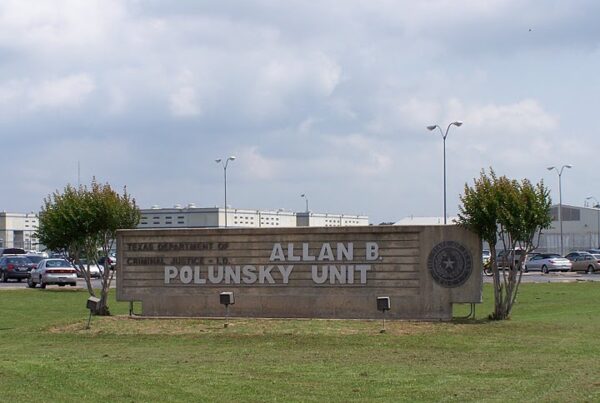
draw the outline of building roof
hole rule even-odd
[[[394,225],[444,225],[444,217],[428,217],[412,216],[408,216],[394,223]],[[455,215],[447,219],[448,225],[455,225],[458,219]]]

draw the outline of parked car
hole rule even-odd
[[[573,261],[576,257],[589,254],[589,252],[585,251],[573,251],[569,253],[564,257],[571,261]]]
[[[547,254],[543,253],[532,256],[526,263],[524,267],[524,271],[526,272],[534,270],[539,270],[544,273],[548,273],[551,271],[567,271],[571,270],[572,266],[572,262],[558,254]]]
[[[572,267],[571,271],[583,271],[589,273],[593,273],[600,270],[600,254],[592,255],[594,254],[588,254],[586,255],[581,255],[576,257],[572,262]]]
[[[22,255],[26,254],[26,251],[24,249],[20,248],[7,248],[3,249],[0,255]]]
[[[594,248],[592,249],[588,249],[587,252],[591,254],[600,254],[600,249]]]
[[[44,256],[36,254],[27,254],[26,257],[37,266],[38,263],[45,258]]]
[[[497,254],[497,264],[499,268],[511,266],[517,266],[521,257],[526,251],[521,249],[509,250],[505,251],[504,249],[500,249]],[[510,265],[510,255],[514,259],[514,263]]]
[[[51,259],[44,259],[38,264],[36,268],[31,271],[28,280],[28,286],[31,288],[35,288],[38,283],[41,288],[46,288],[47,285],[54,284],[61,286],[67,285],[76,286],[77,274],[76,270],[67,260],[50,258]]]
[[[17,279],[20,283],[24,278],[28,278],[30,271],[34,268],[35,264],[24,255],[5,255],[0,258],[0,277],[4,283],[11,279]]]
[[[97,264],[92,262],[89,262],[85,259],[80,259],[78,265],[74,265],[77,272],[78,277],[84,277],[82,271],[82,270],[89,268],[89,273],[92,278],[98,278],[102,276],[103,272],[103,268]],[[89,263],[89,267],[88,264]]]
[[[541,254],[542,253],[535,252],[531,252],[526,255],[524,259],[523,263],[524,267],[528,261],[529,262],[532,258]]]
[[[103,267],[107,267],[111,270],[114,270],[116,266],[116,257],[114,256],[103,256],[99,258],[97,263],[101,266]]]

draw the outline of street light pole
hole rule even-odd
[[[301,194],[300,197],[305,199],[306,207],[306,211],[308,214],[309,210],[309,206],[308,202],[309,204],[308,197],[305,195],[307,194]]]
[[[227,227],[227,177],[227,169],[229,161],[233,161],[237,158],[234,156],[230,156],[224,161],[221,159],[216,159],[215,162],[217,163],[221,163],[223,167],[224,171],[224,207],[225,219],[224,224],[225,222],[225,227]]]
[[[563,233],[562,210],[562,192],[561,179],[564,168],[570,168],[574,167],[570,164],[565,164],[559,169],[553,166],[547,168],[548,171],[554,170],[557,172],[559,180],[559,205],[558,214],[560,230],[560,252],[561,256],[564,255],[563,244]]]
[[[600,248],[600,203],[596,197],[592,196],[590,196],[586,197],[586,201],[587,200],[593,199],[596,203],[593,207],[597,209],[597,231],[598,235],[597,242],[598,248]]]
[[[435,130],[435,128],[438,128],[443,139],[443,176],[444,198],[444,225],[448,224],[447,223],[447,213],[446,190],[446,140],[450,127],[453,125],[459,127],[464,123],[461,121],[456,121],[449,124],[446,129],[445,134],[439,125],[433,125],[427,126],[427,129],[431,131]]]

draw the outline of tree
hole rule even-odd
[[[75,188],[70,185],[66,186],[62,193],[57,191],[45,198],[39,219],[39,225],[37,233],[40,243],[44,244],[48,249],[66,251],[78,266],[82,267],[82,272],[90,295],[96,297],[96,292],[92,287],[89,264],[97,261],[100,256],[108,256],[114,245],[117,230],[135,228],[139,222],[140,213],[134,199],[124,190],[122,195],[113,190],[109,184],[98,184],[94,178],[89,188],[85,185]],[[107,303],[108,293],[114,274],[106,264],[101,277],[100,303],[95,314],[100,315],[111,315]],[[79,260],[85,256],[89,265],[81,266]]]
[[[474,187],[465,186],[465,191],[461,198],[458,224],[478,234],[490,247],[495,306],[494,311],[490,316],[491,319],[500,320],[509,318],[515,302],[523,271],[518,269],[523,266],[525,256],[536,248],[542,230],[548,228],[551,222],[549,190],[545,187],[542,181],[534,185],[527,179],[520,181],[508,179],[504,176],[498,178],[491,167],[488,176],[483,169],[479,178],[474,179]],[[498,262],[497,251],[500,247],[503,252],[503,262]],[[515,253],[518,248],[523,251],[516,260]]]

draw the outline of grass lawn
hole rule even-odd
[[[600,401],[600,283],[522,284],[512,320],[493,323],[484,318],[492,309],[491,287],[485,286],[485,303],[477,308],[478,320],[447,323],[386,322],[387,333],[380,334],[381,321],[299,320],[233,320],[226,330],[221,320],[136,320],[121,316],[92,319],[92,330],[85,330],[87,292],[62,289],[0,291],[0,400],[7,402],[24,401],[268,401]],[[110,306],[115,315],[126,315],[129,304],[112,302]],[[455,315],[466,315],[467,307],[459,307]]]

